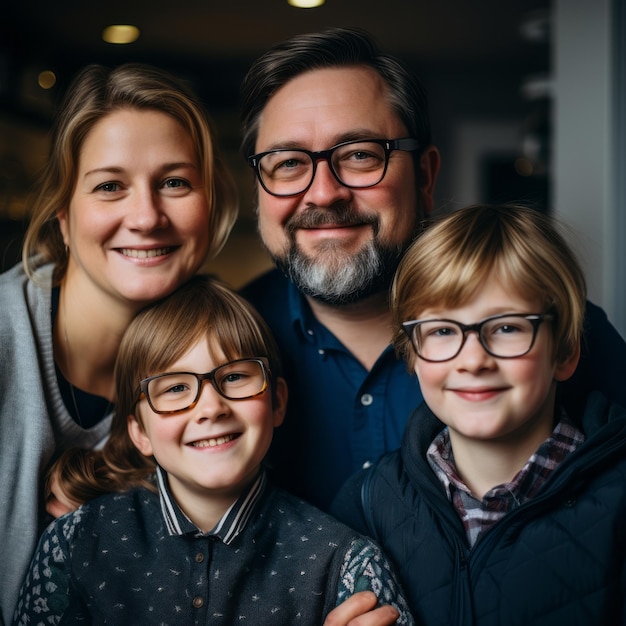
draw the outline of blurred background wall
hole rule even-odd
[[[68,82],[81,66],[93,62],[115,65],[128,61],[142,61],[161,66],[190,82],[199,93],[215,121],[219,140],[238,185],[241,203],[240,217],[226,249],[207,267],[237,288],[271,265],[256,235],[252,198],[252,175],[239,152],[238,88],[249,64],[272,44],[297,33],[316,31],[329,26],[357,26],[371,31],[383,49],[401,58],[424,81],[430,96],[434,143],[441,149],[443,164],[436,195],[437,206],[446,211],[474,202],[514,201],[528,203],[555,215],[573,229],[589,282],[591,299],[603,306],[622,334],[626,336],[626,230],[624,165],[626,154],[626,18],[622,0],[440,0],[327,0],[318,8],[297,9],[284,0],[111,0],[99,2],[24,0],[4,8],[0,28],[0,268],[4,270],[19,259],[22,234],[28,219],[28,200],[47,152],[51,119]],[[112,24],[131,24],[139,28],[139,38],[125,46],[102,40],[103,29]]]

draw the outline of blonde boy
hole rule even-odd
[[[498,625],[561,624],[599,625],[625,624],[626,474],[626,411],[592,392],[579,422],[571,419],[558,403],[558,384],[572,375],[579,358],[585,308],[585,281],[577,260],[549,217],[529,208],[506,206],[473,206],[446,216],[429,228],[408,251],[397,272],[392,295],[396,347],[417,374],[425,401],[410,417],[402,447],[354,479],[341,492],[334,512],[339,518],[377,538],[398,569],[416,619],[427,626],[456,624]]]

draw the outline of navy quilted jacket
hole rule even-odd
[[[626,411],[593,393],[587,405],[582,424],[587,440],[557,468],[535,498],[505,516],[469,550],[462,523],[425,458],[426,449],[443,426],[424,404],[410,417],[401,450],[384,456],[375,466],[356,475],[340,492],[332,512],[342,520],[377,539],[396,566],[415,617],[426,626],[607,626],[626,623]]]

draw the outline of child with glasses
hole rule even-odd
[[[288,396],[273,339],[263,321],[243,299],[216,281],[198,276],[171,296],[138,314],[122,340],[116,367],[117,405],[111,435],[102,452],[75,451],[66,453],[52,470],[49,486],[57,498],[48,503],[52,512],[98,496],[53,522],[43,535],[19,596],[15,624],[56,623],[173,624],[206,624],[321,625],[329,613],[346,598],[359,590],[372,590],[382,604],[381,615],[399,615],[398,624],[414,624],[387,560],[372,542],[304,502],[269,484],[262,466],[275,427],[282,421]]]
[[[458,624],[522,626],[543,624],[594,625],[626,624],[626,411],[595,394],[589,396],[581,422],[574,422],[559,404],[559,382],[567,379],[576,367],[584,337],[585,281],[577,260],[551,220],[535,210],[509,206],[474,206],[448,214],[425,230],[401,261],[391,292],[396,346],[418,378],[425,402],[410,416],[401,449],[354,477],[339,494],[332,511],[345,522],[377,539],[396,567],[415,618],[427,626]]]

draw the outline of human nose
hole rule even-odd
[[[478,371],[482,369],[489,369],[495,366],[495,359],[487,351],[481,341],[479,331],[475,329],[467,331],[461,348],[455,359],[457,368],[458,369],[469,371]]]
[[[212,379],[203,379],[201,383],[200,393],[195,408],[197,412],[197,421],[203,421],[207,419],[215,420],[228,414],[230,410],[230,406],[227,400],[216,390],[215,385]]]
[[[135,193],[130,196],[129,200],[130,206],[126,218],[127,225],[130,229],[144,232],[148,232],[166,227],[168,223],[168,218],[161,205],[161,201],[157,194],[149,187],[143,188],[136,188]]]
[[[338,201],[347,201],[351,196],[352,190],[341,183],[337,178],[332,170],[328,159],[320,159],[316,163],[311,184],[305,193],[305,197],[307,202],[316,206],[330,206]]]

